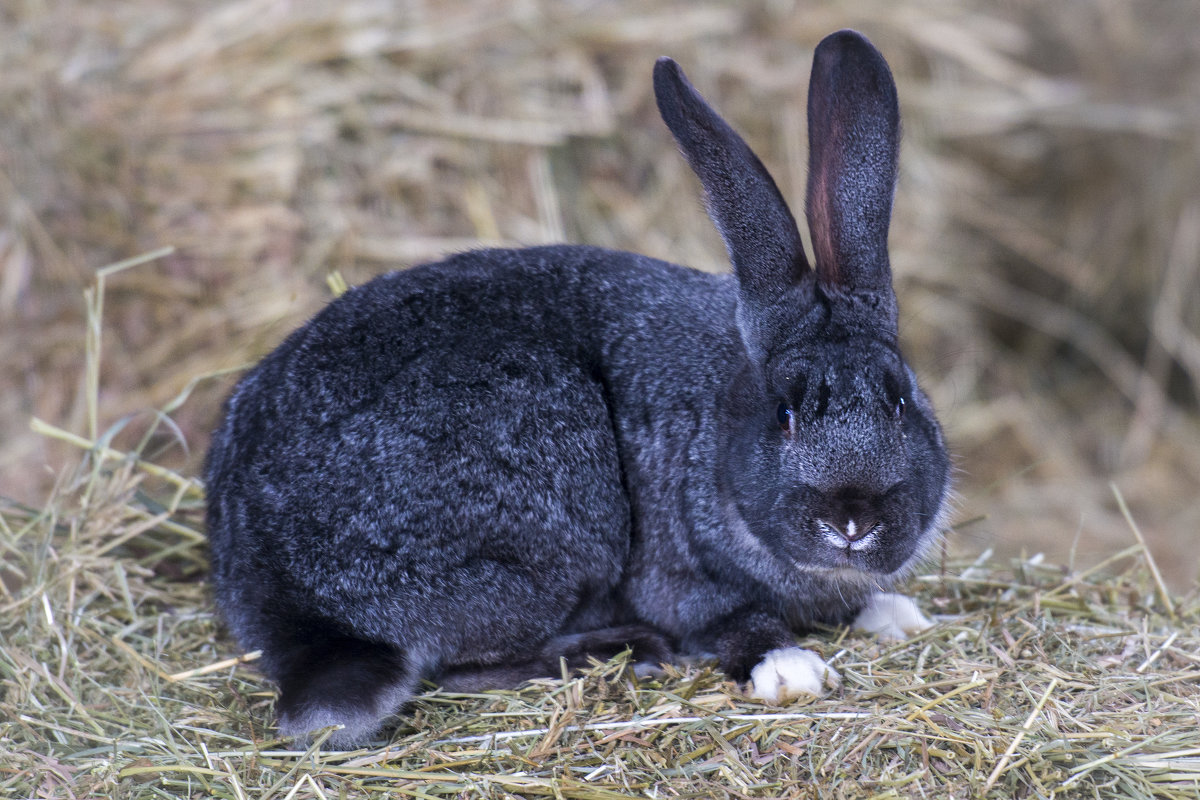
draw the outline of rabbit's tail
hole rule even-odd
[[[592,658],[605,661],[627,650],[631,651],[631,660],[638,675],[658,670],[659,665],[673,660],[674,651],[665,635],[651,626],[633,624],[557,636],[547,641],[536,655],[528,660],[499,665],[461,665],[441,673],[435,680],[445,689],[452,692],[471,693],[495,689],[511,688],[526,680],[561,676],[564,662],[568,671],[586,668]]]
[[[417,670],[402,650],[391,645],[363,640],[319,624],[303,626],[303,636],[294,638],[288,648],[278,650],[271,666],[279,687],[278,708],[280,733],[305,740],[309,734],[324,727],[338,725],[343,727],[331,733],[323,746],[336,749],[357,745],[372,738],[379,730],[383,721],[411,698],[419,679]]]

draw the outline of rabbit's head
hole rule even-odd
[[[874,582],[903,572],[935,541],[948,489],[949,461],[934,412],[900,353],[887,243],[900,133],[896,89],[885,60],[862,35],[842,30],[824,39],[816,49],[808,105],[810,156],[806,210],[816,261],[810,267],[795,220],[767,171],[743,141],[700,97],[673,61],[661,58],[654,71],[659,110],[705,189],[709,212],[725,240],[738,282],[737,322],[747,357],[729,389],[721,460],[725,495],[755,537],[798,569],[829,571]]]

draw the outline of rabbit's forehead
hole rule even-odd
[[[801,391],[812,387],[813,383],[842,384],[848,383],[873,385],[896,380],[904,381],[909,372],[894,342],[868,336],[852,336],[844,338],[833,338],[807,344],[777,355],[766,371],[773,377],[772,383],[782,390]]]

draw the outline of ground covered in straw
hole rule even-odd
[[[480,696],[452,696],[432,690],[402,716],[386,744],[346,754],[294,749],[272,729],[273,690],[223,632],[209,601],[198,485],[132,456],[104,450],[102,443],[61,483],[45,509],[5,506],[0,515],[0,626],[0,795],[10,798],[109,798],[558,797],[585,800],[624,797],[1195,797],[1200,788],[1200,603],[1168,596],[1143,546],[1136,543],[1090,572],[1074,572],[1030,558],[1001,565],[990,560],[936,565],[908,586],[940,624],[909,642],[887,645],[844,630],[823,631],[806,641],[840,670],[845,685],[830,697],[775,708],[748,701],[718,672],[703,663],[680,668],[659,679],[637,680],[620,657],[585,674]]]

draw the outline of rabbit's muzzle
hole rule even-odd
[[[876,546],[882,526],[882,498],[872,497],[853,489],[846,489],[835,493],[824,514],[817,518],[818,529],[829,544],[835,548],[861,551]]]
[[[921,522],[922,515],[913,506],[911,496],[902,482],[882,492],[871,492],[852,487],[821,491],[806,486],[800,493],[804,498],[793,496],[794,508],[804,510],[792,517],[794,527],[786,545],[796,563],[805,567],[847,569],[886,577],[901,571],[922,548],[921,543],[930,533]]]

